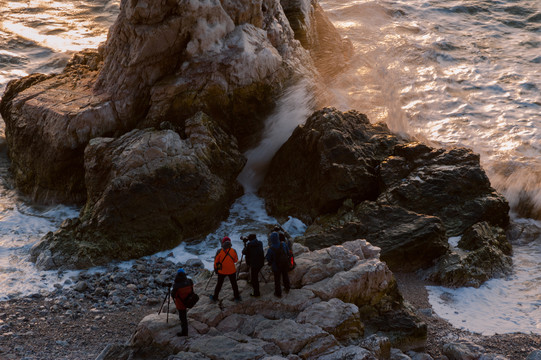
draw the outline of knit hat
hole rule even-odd
[[[185,274],[185,270],[183,268],[179,268],[177,272],[177,274],[181,273]]]
[[[226,238],[225,236],[222,240],[222,244],[226,242],[231,242],[231,239],[230,238],[226,236]]]

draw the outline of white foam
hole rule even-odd
[[[541,296],[538,285],[541,281],[541,237],[537,240],[526,244],[515,245],[513,259],[515,264],[514,273],[511,277],[504,279],[494,279],[487,282],[479,288],[465,288],[453,289],[431,286],[427,287],[429,294],[429,300],[436,314],[450,322],[453,326],[486,335],[517,332],[541,334]]]
[[[273,113],[265,122],[264,135],[262,140],[258,146],[246,152],[247,163],[238,177],[238,181],[243,185],[245,192],[256,192],[262,183],[269,164],[276,152],[291,135],[294,129],[299,125],[304,123],[313,110],[313,95],[310,89],[310,84],[307,80],[303,80],[286,90],[284,94],[279,100],[276,109]]]
[[[278,224],[276,219],[268,215],[265,209],[265,203],[263,199],[252,193],[247,193],[235,201],[230,210],[230,214],[227,220],[221,223],[217,230],[210,234],[200,241],[189,243],[183,243],[174,249],[157,253],[156,256],[165,257],[174,262],[184,262],[190,259],[197,258],[201,260],[207,269],[213,269],[213,260],[217,250],[221,247],[221,239],[226,236],[231,238],[233,247],[241,257],[241,251],[244,245],[241,236],[246,236],[253,233],[266,245],[268,235],[274,225]],[[304,233],[306,226],[300,220],[290,217],[288,221],[283,225],[284,229],[289,232],[292,236],[298,236]]]

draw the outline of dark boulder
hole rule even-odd
[[[448,254],[440,259],[436,265],[425,272],[425,277],[439,284],[450,287],[457,287],[466,286],[479,287],[486,281],[490,279],[505,276],[511,274],[512,268],[511,246],[502,229],[491,227],[486,223],[474,224],[471,228],[467,230],[458,244],[459,248],[454,249]]]
[[[491,187],[488,177],[479,164],[479,155],[466,148],[440,149],[434,149],[420,143],[409,143],[396,146],[393,156],[382,162],[380,170],[382,193],[377,200],[382,203],[401,206],[415,212],[439,217],[445,225],[449,236],[461,235],[467,228],[478,222],[486,220],[489,224],[505,228],[509,222],[509,206],[507,201]]]
[[[304,236],[296,238],[295,241],[303,244],[312,250],[340,244],[353,239],[364,238],[372,244],[381,248],[381,259],[386,262],[392,271],[412,271],[433,266],[436,259],[446,254],[448,250],[447,238],[441,220],[436,217],[414,213],[398,206],[388,206],[366,201],[351,210],[340,215],[329,215],[318,219],[308,229]]]
[[[356,203],[366,200],[375,200],[379,194],[379,184],[377,168],[381,161],[391,154],[395,145],[401,141],[397,136],[393,135],[384,123],[371,124],[366,116],[356,111],[342,112],[334,108],[325,108],[316,112],[308,118],[305,124],[297,127],[289,139],[280,149],[272,160],[260,192],[266,200],[267,207],[273,215],[280,216],[292,215],[308,221],[322,214],[335,212],[346,199],[352,199]]]
[[[471,251],[476,250],[484,246],[493,246],[499,249],[506,255],[512,255],[512,246],[508,239],[504,230],[500,228],[491,226],[486,222],[482,222],[473,225],[472,227],[466,230],[458,243],[458,247],[462,249]]]

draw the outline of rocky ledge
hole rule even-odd
[[[359,360],[391,359],[395,360],[434,359],[425,352],[427,328],[400,294],[394,277],[386,265],[379,260],[379,249],[361,239],[319,250],[311,251],[295,243],[297,266],[290,274],[292,289],[280,299],[273,296],[273,284],[262,282],[262,296],[258,298],[249,297],[250,286],[243,280],[239,281],[243,301],[234,303],[232,291],[227,285],[223,288],[220,301],[214,303],[205,295],[215,286],[215,279],[205,270],[196,276],[195,291],[201,295],[199,303],[188,311],[189,337],[177,337],[180,327],[176,310],[163,308],[164,313],[147,315],[139,324],[128,342],[107,345],[97,360],[134,358],[219,360],[224,359],[307,359],[330,360],[346,359]],[[441,351],[450,359],[508,359],[502,355],[493,354],[467,339],[446,342]],[[262,279],[270,279],[270,270],[266,266],[262,272]]]

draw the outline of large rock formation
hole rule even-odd
[[[393,155],[380,164],[380,177],[382,184],[382,193],[378,199],[381,203],[398,205],[419,213],[437,216],[444,222],[448,235],[453,236],[462,234],[467,228],[480,221],[487,221],[494,226],[505,227],[509,224],[509,206],[507,201],[491,187],[490,182],[479,161],[479,155],[466,148],[440,149],[434,149],[418,142],[396,146]]]
[[[34,256],[47,247],[52,253],[43,254],[40,264],[45,267],[59,266],[62,259],[81,267],[105,261],[99,253],[108,253],[111,259],[138,256],[176,244],[182,239],[209,232],[218,220],[223,218],[233,199],[236,175],[243,160],[237,146],[243,149],[257,138],[265,118],[283,89],[304,77],[315,78],[319,76],[310,54],[330,52],[339,49],[346,57],[349,46],[341,38],[315,2],[308,4],[319,20],[310,24],[309,31],[320,34],[320,40],[310,42],[308,51],[297,39],[278,0],[177,1],[123,0],[119,16],[109,32],[107,42],[96,51],[86,51],[76,55],[60,75],[34,75],[9,83],[0,105],[0,111],[6,123],[6,134],[15,182],[18,188],[38,201],[86,204],[80,219],[65,225],[60,233],[46,237],[51,246],[40,245],[34,249]],[[185,147],[176,155],[188,158],[183,170],[163,171],[153,163],[147,171],[156,171],[152,176],[141,171],[134,182],[125,171],[131,171],[133,153],[122,142],[134,141],[135,129],[159,128],[164,124],[179,135],[161,137],[173,148],[190,136],[191,118],[201,111],[211,117],[206,120],[230,136],[227,144],[220,143],[218,154],[210,154],[218,161],[228,158],[222,165],[209,164],[208,154]],[[177,207],[168,205],[159,211],[153,201],[157,198],[179,199]],[[323,30],[341,41],[336,45],[322,39]],[[134,209],[136,204],[140,209],[155,209],[158,216],[152,223],[149,213]],[[144,245],[143,241],[157,235],[157,246]],[[111,168],[100,169],[100,161],[109,157]],[[212,220],[202,220],[186,214],[192,211]],[[100,251],[97,246],[109,241],[117,242]],[[68,244],[70,235],[75,235],[79,244]],[[177,194],[170,196],[181,184],[189,184]],[[202,187],[182,199],[197,183]],[[180,216],[177,209],[187,204],[186,211]],[[164,208],[173,211],[169,219],[164,214]],[[123,252],[128,243],[134,246],[132,251]],[[288,4],[290,10],[302,4]],[[68,253],[60,256],[60,251],[69,249]],[[210,152],[217,149],[210,144]]]
[[[262,119],[274,104],[277,95],[289,84],[304,75],[318,76],[309,53],[297,40],[278,0],[252,1],[132,1],[122,0],[119,16],[109,32],[107,43],[97,51],[87,51],[77,55],[61,74],[52,76],[33,75],[10,83],[0,105],[0,111],[6,123],[6,132],[16,183],[21,190],[39,200],[82,203],[84,199],[83,152],[90,139],[102,136],[118,136],[133,129],[159,125],[164,120],[170,121],[181,134],[185,120],[199,111],[205,111],[244,144],[247,138],[262,128]],[[323,47],[331,45],[322,41],[310,44],[315,51],[327,51]],[[325,26],[336,37],[340,37],[332,26]],[[312,31],[318,31],[314,22]]]
[[[309,225],[305,235],[297,240],[313,250],[361,237],[382,248],[382,257],[394,271],[412,271],[429,268],[439,262],[440,268],[432,273],[431,279],[449,285],[449,278],[457,277],[455,285],[471,284],[475,286],[489,278],[507,273],[510,266],[510,256],[493,243],[502,244],[498,239],[479,249],[463,249],[470,252],[463,256],[450,253],[446,237],[460,235],[477,224],[484,222],[493,227],[496,233],[503,232],[509,221],[507,201],[491,187],[488,178],[479,163],[479,156],[466,148],[436,149],[417,142],[409,142],[394,135],[382,124],[370,124],[366,116],[353,111],[342,113],[332,107],[315,112],[304,125],[299,126],[274,157],[260,192],[266,200],[268,210],[275,216],[292,215],[304,219]]]
[[[354,207],[350,199],[338,214],[322,216],[308,228],[306,234],[294,240],[307,246],[311,249],[316,249],[340,243],[344,241],[359,238],[369,239],[372,244],[381,248],[381,259],[386,262],[393,271],[414,271],[418,269],[431,267],[437,259],[446,254],[449,248],[444,226],[439,218],[432,216],[418,214],[397,206],[381,205],[374,202],[365,201]],[[353,207],[348,208],[348,204]]]
[[[80,219],[68,221],[55,233],[50,233],[32,249],[31,253],[39,268],[46,269],[59,267],[78,268],[104,264],[113,259],[126,260],[174,247],[182,240],[192,237],[205,235],[208,230],[218,225],[219,220],[226,216],[231,202],[240,194],[240,188],[235,180],[244,163],[236,145],[235,139],[225,133],[206,115],[200,113],[186,121],[185,140],[172,130],[134,130],[118,138],[94,138],[85,150],[85,176],[88,202],[81,212]]]
[[[404,350],[424,347],[426,339],[426,325],[420,322],[405,306],[397,289],[395,280],[386,265],[378,259],[379,249],[361,239],[313,252],[295,245],[298,262],[297,267],[291,272],[292,290],[280,299],[273,296],[273,284],[262,283],[262,297],[253,299],[249,297],[250,286],[242,279],[239,284],[244,301],[235,304],[230,287],[223,287],[220,301],[214,304],[204,295],[197,305],[188,311],[190,337],[176,337],[180,325],[176,316],[169,316],[168,323],[166,314],[150,314],[142,320],[128,343],[122,346],[108,347],[98,359],[116,358],[120,360],[154,348],[164,354],[175,354],[175,359],[248,359],[271,358],[282,359],[287,357],[307,359],[337,359],[354,355],[361,359],[376,359],[376,352],[389,354],[391,344]],[[195,286],[196,293],[205,294],[206,279],[201,276]],[[396,317],[398,313],[403,315],[398,322],[398,317],[386,318],[390,314]],[[216,280],[211,278],[210,287],[214,286]],[[264,272],[270,271],[265,267]]]

